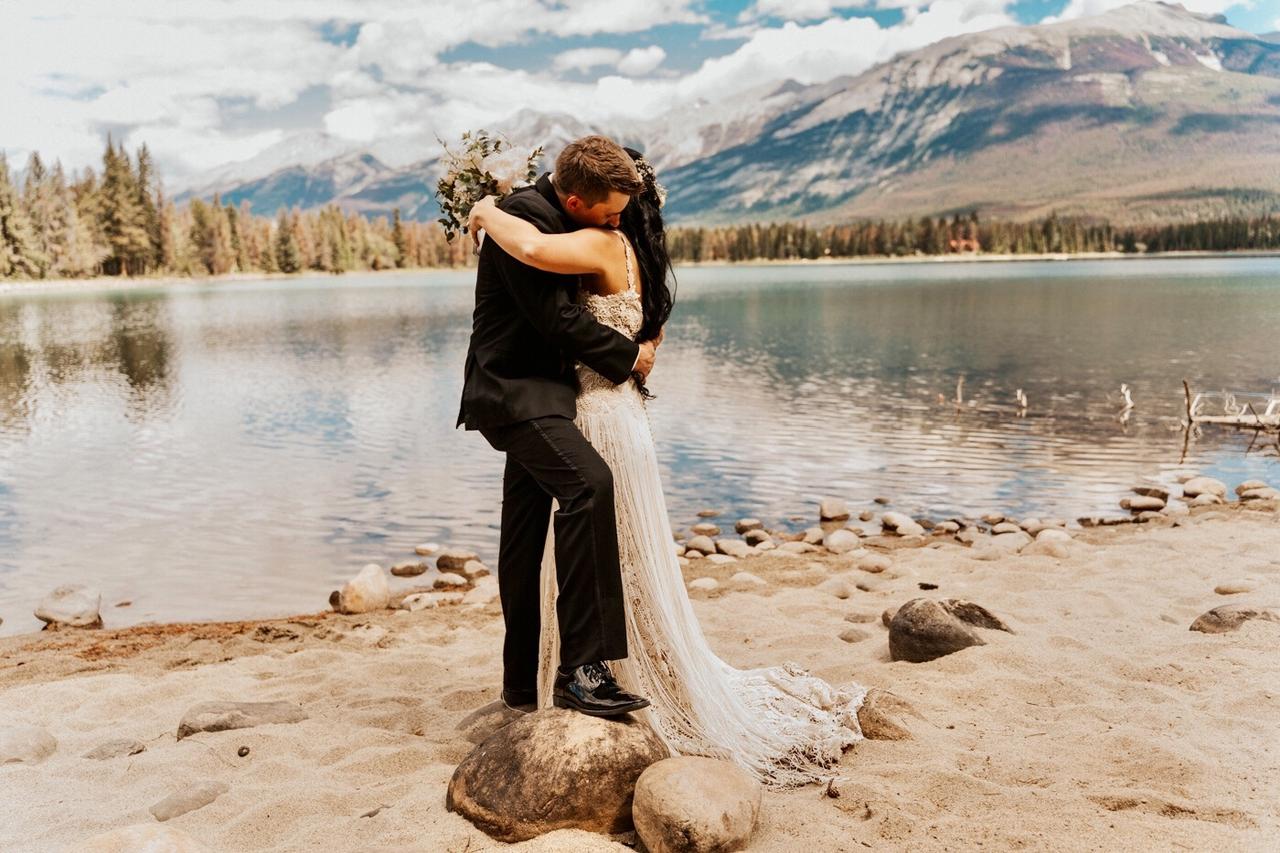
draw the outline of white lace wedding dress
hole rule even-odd
[[[707,644],[692,608],[674,550],[655,448],[644,400],[633,381],[617,386],[585,366],[578,365],[581,393],[577,400],[576,424],[613,471],[619,545],[627,618],[628,658],[610,664],[619,684],[651,700],[651,707],[638,713],[677,754],[704,755],[734,761],[770,787],[790,787],[826,778],[844,750],[863,737],[855,714],[867,691],[855,684],[838,689],[792,665],[740,671],[721,660]],[[539,707],[550,707],[555,670],[559,661],[554,550],[550,533],[541,573],[541,641],[538,690]],[[584,294],[582,300],[599,321],[635,339],[643,320],[641,300],[632,280],[630,247],[622,236],[628,262],[628,290],[608,295]]]

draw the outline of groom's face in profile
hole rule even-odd
[[[631,199],[629,195],[616,191],[610,191],[609,195],[603,200],[593,205],[588,205],[579,195],[571,194],[564,201],[565,212],[578,224],[585,227],[606,227],[615,228],[619,227],[621,214]]]

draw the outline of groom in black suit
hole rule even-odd
[[[639,344],[599,322],[577,301],[578,277],[546,273],[518,262],[489,239],[480,251],[473,322],[458,424],[479,431],[494,448],[505,453],[498,578],[505,628],[502,701],[515,708],[535,704],[540,625],[540,573],[553,497],[560,504],[554,520],[561,661],[555,683],[554,704],[599,716],[613,716],[646,707],[649,701],[620,689],[605,663],[628,656],[611,471],[574,424],[578,386],[574,363],[579,361],[619,385],[634,374],[644,379],[653,366],[656,343]],[[622,210],[643,185],[628,154],[606,137],[592,136],[570,143],[557,159],[554,175],[543,174],[534,187],[514,191],[499,207],[534,224],[545,233],[563,233],[585,226],[616,227]]]

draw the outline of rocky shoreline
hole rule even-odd
[[[674,826],[719,827],[721,811],[752,849],[951,849],[973,847],[1255,849],[1280,836],[1280,767],[1271,741],[1280,708],[1280,672],[1273,660],[1280,629],[1280,498],[1267,484],[1188,479],[1181,484],[1138,484],[1113,517],[1084,519],[916,518],[826,500],[813,527],[794,534],[749,518],[727,523],[714,511],[674,534],[676,550],[708,640],[727,661],[743,669],[794,660],[835,685],[854,681],[871,688],[858,716],[864,734],[824,785],[763,793],[744,783],[708,795],[697,780],[727,778],[723,767],[681,764],[634,746],[635,832],[628,796],[625,823],[575,823],[523,824],[519,850],[582,850],[662,849]],[[69,627],[0,639],[0,774],[16,794],[0,827],[2,850],[134,849],[148,839],[168,839],[178,850],[293,850],[325,843],[370,850],[487,849],[494,844],[454,787],[480,742],[492,750],[518,715],[495,703],[501,628],[494,576],[473,554],[424,542],[417,554],[388,568],[413,585],[392,595],[384,569],[370,566],[332,596],[328,611],[276,619],[103,628]],[[520,743],[559,723],[537,714]],[[44,614],[93,625],[88,613],[52,610]]]

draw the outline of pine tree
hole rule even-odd
[[[284,208],[281,207],[278,214],[274,252],[278,269],[285,273],[298,273],[302,268],[302,262],[301,255],[294,231],[294,224]]]
[[[36,277],[40,275],[43,262],[38,249],[36,236],[18,193],[11,180],[6,157],[0,153],[0,277]]]
[[[175,228],[176,212],[172,201],[166,200],[162,190],[157,192],[157,206],[158,238],[156,259],[158,268],[167,272],[177,271],[179,267],[178,249]]]
[[[101,222],[111,253],[105,264],[107,274],[127,275],[145,272],[145,259],[151,245],[144,224],[143,213],[138,201],[139,191],[130,160],[122,145],[117,151],[109,136],[104,156],[103,176],[100,191],[102,210]]]
[[[51,178],[38,153],[33,151],[28,159],[21,203],[30,221],[33,239],[32,262],[38,267],[38,278],[48,277],[54,257],[58,250],[57,244],[61,237],[58,219],[57,203]]]
[[[161,222],[157,203],[158,191],[158,181],[155,176],[153,162],[148,148],[144,142],[139,148],[137,158],[137,199],[140,212],[140,221],[147,238],[147,248],[143,255],[144,270],[154,269],[161,266],[162,242]]]
[[[402,269],[405,265],[409,256],[407,241],[399,207],[394,209],[392,231],[392,239],[395,249],[395,266]]]

